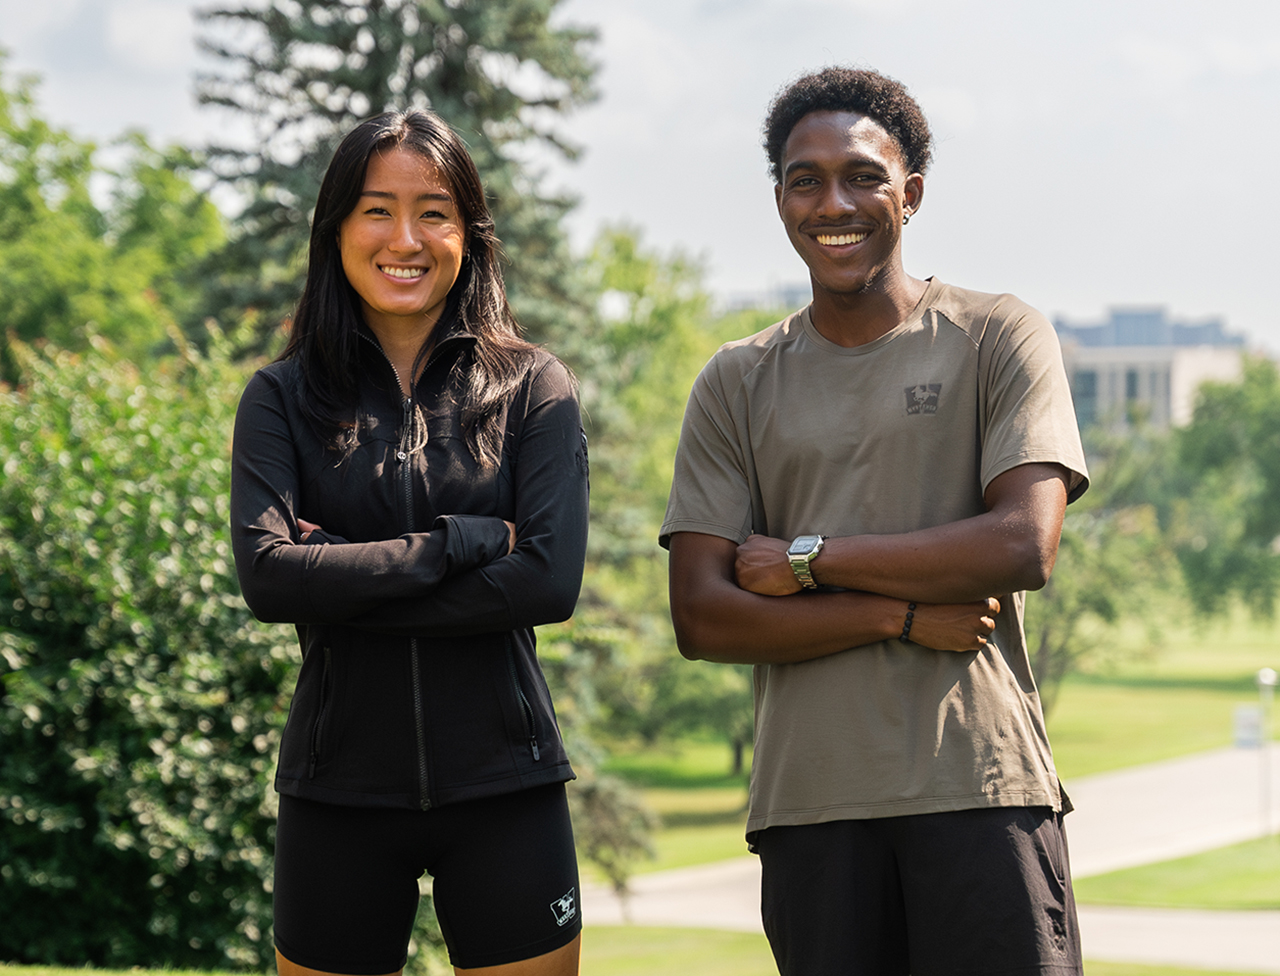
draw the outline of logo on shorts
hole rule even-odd
[[[556,920],[558,926],[563,926],[573,919],[577,915],[576,900],[576,888],[571,888],[565,895],[550,903],[550,907]]]
[[[941,388],[941,383],[933,383],[929,384],[919,384],[905,388],[906,402],[906,411],[908,415],[933,415],[937,413]]]

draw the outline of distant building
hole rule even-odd
[[[1099,324],[1078,324],[1059,319],[1054,322],[1060,341],[1080,427],[1101,423],[1123,428],[1139,416],[1157,428],[1186,425],[1191,419],[1196,389],[1205,381],[1235,381],[1241,374],[1245,337],[1226,333],[1221,319],[1213,318],[1191,322],[1170,320],[1162,307],[1111,308],[1108,320]]]
[[[812,299],[811,283],[807,280],[802,282],[792,282],[775,285],[767,289],[753,292],[739,292],[729,296],[724,305],[725,311],[738,311],[750,309],[764,309],[791,312],[802,308],[809,304]]]

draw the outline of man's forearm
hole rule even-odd
[[[859,592],[796,594],[784,597],[763,596],[740,588],[733,580],[734,555],[738,547],[730,540],[694,533],[675,533],[671,540],[670,602],[679,648],[686,657],[729,663],[772,664],[796,663],[903,636],[911,606],[906,600]],[[984,646],[1001,607],[994,599],[956,605],[916,604],[910,641],[937,650],[973,650]]]
[[[912,532],[889,535],[865,535],[828,539],[821,553],[809,565],[817,583],[916,601],[964,602],[1042,587],[1047,580],[1055,559],[1066,502],[1067,473],[1057,465],[1031,464],[1012,469],[994,480],[987,493],[988,511],[973,517]],[[738,583],[752,592],[779,595],[795,592],[799,588],[785,556],[786,541],[754,536],[739,548],[734,569]]]
[[[902,631],[906,608],[902,600],[862,593],[827,593],[777,598],[747,592],[727,580],[684,594],[672,593],[671,606],[678,645],[684,657],[727,663],[798,663],[896,636]]]
[[[1024,590],[1039,589],[1046,581],[1053,563],[1031,539],[989,524],[987,516],[979,517],[902,535],[870,535],[829,539],[822,553],[810,565],[817,583],[929,602],[962,602]]]

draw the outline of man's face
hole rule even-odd
[[[900,268],[900,247],[904,213],[914,213],[923,197],[923,177],[907,172],[898,143],[875,119],[855,113],[826,111],[807,114],[793,129],[783,150],[781,183],[775,189],[778,211],[793,245],[810,270],[814,286],[836,294],[854,294],[883,286],[884,270]]]

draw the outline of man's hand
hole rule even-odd
[[[790,542],[761,535],[753,534],[737,547],[734,567],[735,579],[739,587],[750,592],[767,596],[781,596],[796,593],[803,588],[797,579],[787,556]]]
[[[988,643],[987,637],[995,630],[995,618],[1002,606],[995,597],[987,600],[964,604],[917,604],[908,640],[922,646],[941,651],[962,651],[979,650]]]
[[[296,521],[301,532],[299,542],[305,542],[312,531],[320,531],[321,527],[317,524],[298,517]]]

